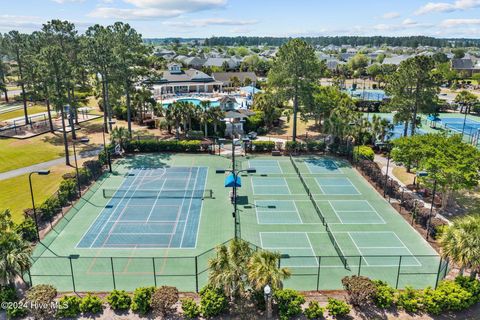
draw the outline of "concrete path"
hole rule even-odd
[[[52,160],[21,168],[1,173],[0,174],[0,180],[4,180],[12,178],[21,175],[27,174],[33,171],[40,170],[45,170],[49,168],[57,165],[61,165],[65,163],[65,159],[64,157]],[[92,157],[99,154],[103,147],[96,149],[78,153],[78,158],[80,159]],[[73,156],[71,156],[71,162],[73,166]]]

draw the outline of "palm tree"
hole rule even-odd
[[[130,133],[129,133],[127,128],[123,127],[116,127],[112,129],[111,134],[111,140],[115,142],[116,144],[120,144],[121,147],[124,147],[125,143],[130,139]]]
[[[166,120],[175,124],[176,135],[176,139],[179,140],[180,131],[180,124],[183,118],[183,103],[181,102],[175,102],[171,104],[170,104],[167,109],[165,115]]]
[[[225,113],[219,106],[215,106],[208,109],[208,113],[210,121],[213,122],[214,128],[214,134],[217,135],[218,131],[218,124],[222,122],[220,121],[225,118]]]
[[[204,136],[207,137],[208,135],[208,123],[210,119],[209,108],[210,110],[211,103],[209,100],[205,100],[201,102],[200,106],[201,110],[200,117],[200,122],[203,123],[204,127]]]
[[[281,289],[283,286],[283,280],[287,279],[291,276],[291,272],[285,268],[279,268],[280,253],[261,250],[254,253],[250,259],[248,265],[248,278],[251,285],[254,289],[259,291],[263,289],[266,285],[270,285],[274,289]]]
[[[156,102],[152,95],[152,91],[145,87],[142,87],[134,92],[132,103],[135,109],[134,110],[138,123],[140,123],[143,121],[144,115],[149,108],[153,110],[156,104]]]
[[[480,215],[476,214],[456,219],[445,231],[441,236],[439,241],[441,246],[441,253],[442,257],[453,262],[460,267],[460,273],[463,274],[463,271],[468,268],[471,269],[471,278],[476,278],[476,276],[480,270]]]
[[[209,279],[209,283],[216,288],[221,289],[229,296],[232,301],[240,296],[244,292],[247,285],[247,272],[246,267],[252,254],[252,251],[247,242],[237,239],[231,241],[228,245],[222,245],[216,248],[216,256],[208,261],[210,270]]]

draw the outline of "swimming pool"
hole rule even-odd
[[[174,101],[179,102],[185,102],[193,104],[196,106],[200,106],[202,101],[203,100],[192,98],[181,98]],[[210,107],[215,107],[220,106],[220,105],[219,101],[211,101]],[[163,107],[166,108],[172,103],[163,103]]]

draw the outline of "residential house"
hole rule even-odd
[[[250,84],[248,85],[256,86],[257,82],[257,78],[254,72],[214,72],[213,74],[212,72],[212,77],[217,81],[223,82],[222,83],[224,88],[225,87],[231,87],[232,85],[231,80],[235,77],[239,79],[241,85],[247,85],[248,81],[247,79],[250,79]]]
[[[463,76],[470,77],[474,74],[479,73],[480,73],[480,64],[478,63],[476,64],[473,59],[469,58],[465,58],[461,59],[452,59],[452,69],[462,74]]]
[[[385,65],[389,64],[396,65],[400,65],[400,63],[413,57],[414,56],[408,55],[397,55],[399,56],[388,57],[384,59],[383,64]]]

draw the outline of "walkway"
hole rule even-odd
[[[64,157],[52,160],[21,168],[1,173],[0,174],[0,180],[4,180],[12,178],[18,176],[30,173],[30,172],[40,170],[45,170],[57,165],[65,164],[65,160]],[[92,157],[99,154],[103,147],[91,150],[83,152],[80,152],[78,158],[80,159]],[[73,157],[71,157],[71,161],[73,165]]]

